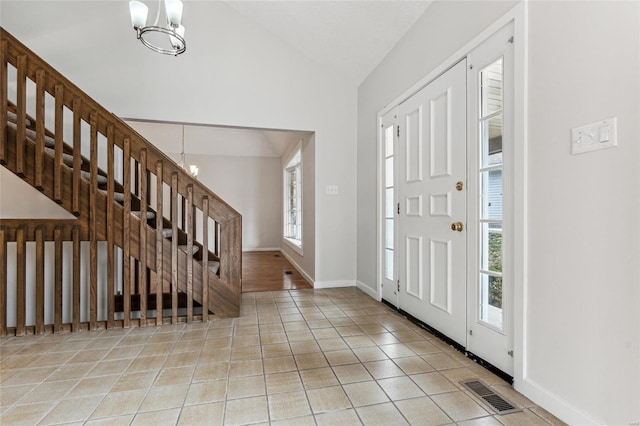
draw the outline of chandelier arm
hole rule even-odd
[[[155,26],[149,26],[137,29],[137,38],[147,47],[155,52],[163,54],[176,56],[182,53],[186,50],[186,43],[185,39],[174,31],[166,28]],[[177,39],[181,43],[180,47],[172,49],[165,49],[157,46],[148,41],[144,38],[144,34],[150,32],[159,32],[168,35]]]

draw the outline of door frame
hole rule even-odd
[[[527,187],[527,151],[528,141],[527,137],[528,37],[528,2],[520,2],[504,15],[462,47],[416,83],[378,112],[376,124],[377,128],[377,212],[376,216],[377,242],[376,252],[377,256],[377,300],[381,300],[382,294],[381,284],[382,264],[380,255],[382,242],[380,225],[382,221],[382,200],[380,190],[382,183],[381,169],[384,158],[380,141],[380,132],[383,116],[413,95],[441,75],[507,24],[513,21],[514,40],[513,61],[514,59],[513,128],[514,145],[513,150],[513,230],[512,241],[513,253],[512,260],[513,282],[513,349],[514,353],[513,384],[515,389],[520,390],[527,386],[527,320],[526,316],[527,296]]]

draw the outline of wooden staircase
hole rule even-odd
[[[0,29],[0,164],[76,217],[70,220],[0,219],[0,335],[54,332],[72,330],[169,324],[185,321],[206,321],[211,314],[222,317],[239,316],[241,280],[241,215],[117,117],[106,110],[3,29]],[[82,256],[82,242],[89,242],[89,256]],[[53,291],[46,290],[46,275],[53,278]],[[10,203],[9,194],[0,194],[0,203]],[[35,256],[26,255],[31,244],[35,246]],[[88,281],[81,278],[85,267],[88,271]],[[64,248],[72,245],[72,257]],[[98,260],[105,250],[106,262]],[[26,295],[34,293],[34,300]]]

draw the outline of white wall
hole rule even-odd
[[[193,164],[198,166],[199,171],[198,180],[227,202],[242,215],[242,233],[243,251],[272,249],[277,251],[280,247],[282,227],[282,171],[280,165],[280,159],[276,157],[247,157],[196,155],[186,155],[186,164]]]
[[[44,195],[7,169],[0,165],[0,218],[28,218],[39,219],[43,218],[60,219],[75,219],[76,217],[69,213],[53,201]]]
[[[187,31],[187,53],[177,58],[159,55],[143,47],[136,39],[130,24],[126,2],[95,1],[77,2],[39,2],[3,1],[1,24],[108,109],[120,116],[153,120],[226,125],[231,126],[315,131],[315,196],[316,216],[315,279],[327,282],[347,280],[354,282],[356,274],[356,109],[357,89],[350,83],[309,59],[237,13],[223,2],[185,2],[184,21]],[[329,184],[339,185],[339,196],[325,196],[323,188]]]
[[[629,424],[640,422],[640,240],[639,236],[640,200],[640,2],[532,2],[530,6],[529,129],[529,279],[527,296],[528,322],[528,379],[540,388],[542,396],[556,396],[599,424]],[[618,148],[576,156],[569,155],[570,128],[613,116],[618,116]],[[584,422],[580,418],[566,418],[572,423]]]
[[[640,98],[640,2],[530,2],[529,29],[528,171],[527,284],[524,295],[526,316],[524,374],[515,378],[520,391],[571,424],[630,424],[640,422],[640,228],[640,176],[639,172]],[[436,2],[389,55],[358,89],[358,281],[376,287],[375,215],[376,197],[376,112],[405,91],[510,8],[513,3],[467,2]],[[569,155],[570,128],[613,116],[618,116],[618,148],[579,156]]]

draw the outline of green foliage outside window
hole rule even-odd
[[[498,232],[489,232],[489,270],[496,272],[502,272],[502,233]],[[489,304],[497,308],[502,308],[502,277],[493,277],[489,276]]]

